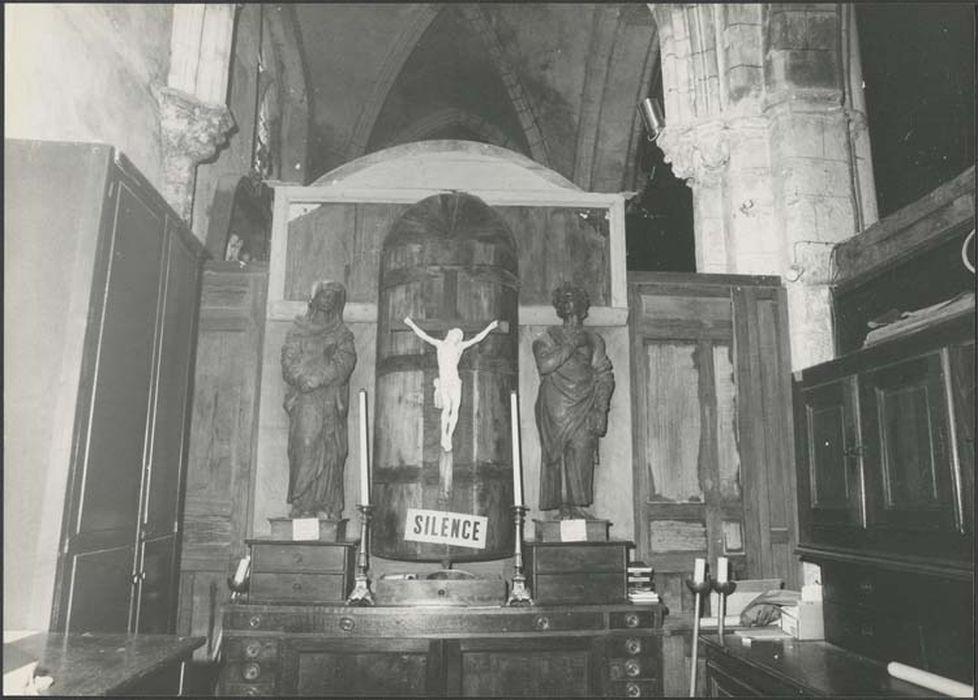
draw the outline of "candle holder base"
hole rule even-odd
[[[523,540],[525,516],[528,511],[527,507],[520,505],[513,505],[515,529],[514,538],[514,574],[510,586],[510,592],[506,602],[506,606],[523,606],[534,605],[523,569]]]
[[[736,589],[736,582],[729,580],[723,582],[713,581],[713,588],[718,594],[718,638],[720,646],[724,646],[726,608],[727,596]]]
[[[369,526],[373,509],[372,505],[358,505],[357,508],[360,514],[361,532],[356,568],[354,587],[347,599],[346,604],[352,606],[375,606],[374,596],[370,588],[370,583],[368,575],[369,567]]]
[[[510,591],[506,603],[507,606],[530,606],[535,605],[526,582],[525,576],[518,574],[513,577],[510,587]]]

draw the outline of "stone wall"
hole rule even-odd
[[[779,275],[787,284],[791,325],[792,367],[801,368],[833,357],[829,288],[832,245],[853,235],[876,218],[867,132],[860,83],[850,7],[812,3],[756,5],[652,5],[659,31],[667,125],[658,142],[678,177],[687,178],[693,190],[697,272]]]
[[[162,163],[158,105],[150,86],[165,84],[169,66],[172,5],[96,4],[8,4],[4,6],[5,28],[5,137],[44,140],[102,142],[118,147],[158,189],[162,189]]]

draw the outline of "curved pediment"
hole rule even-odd
[[[309,186],[314,187],[341,187],[345,189],[378,188],[388,189],[475,190],[551,192],[583,192],[580,188],[566,178],[519,153],[495,145],[459,140],[436,140],[403,144],[372,153],[347,163],[325,174]]]

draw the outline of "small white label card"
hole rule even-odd
[[[292,541],[319,540],[319,522],[318,518],[297,518],[292,520]]]
[[[560,539],[565,542],[578,541],[587,541],[586,523],[585,519],[560,520]]]
[[[485,549],[488,524],[488,517],[469,514],[409,508],[405,526],[405,540],[443,544],[479,549]]]

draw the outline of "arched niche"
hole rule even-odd
[[[389,226],[404,208],[426,197],[454,190],[469,192],[497,209],[513,228],[520,256],[520,324],[551,324],[555,319],[549,292],[562,281],[574,281],[586,287],[593,301],[587,323],[602,326],[622,326],[627,319],[624,218],[625,193],[594,193],[583,191],[564,177],[518,153],[492,145],[463,141],[426,141],[397,146],[364,156],[323,175],[313,185],[301,187],[274,182],[275,199],[269,270],[268,319],[287,320],[304,312],[311,281],[327,278],[343,282],[348,289],[347,322],[375,323],[380,250]]]

